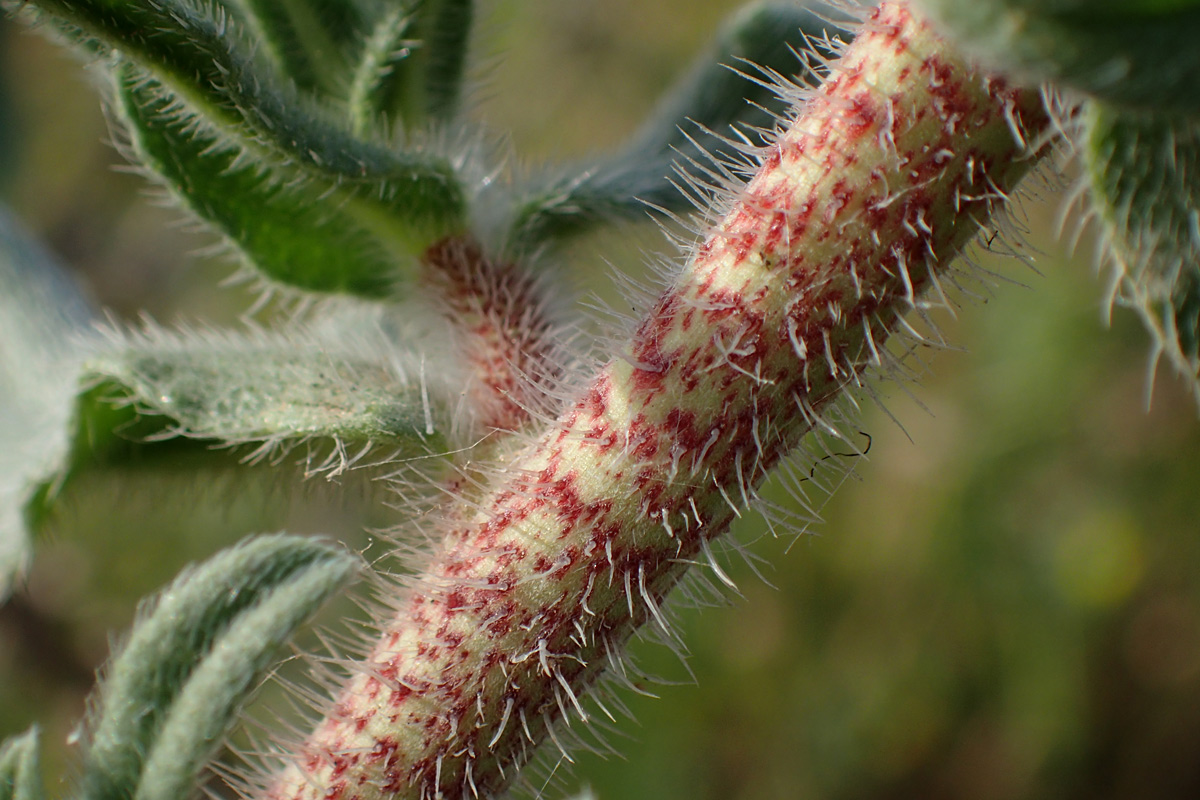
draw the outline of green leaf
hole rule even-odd
[[[306,475],[335,476],[360,464],[375,464],[411,459],[443,460],[452,451],[450,418],[458,392],[452,370],[425,370],[421,357],[402,352],[373,308],[351,303],[342,314],[328,313],[317,321],[276,332],[254,334],[167,332],[152,326],[137,334],[111,333],[105,342],[91,342],[88,357],[62,378],[71,382],[53,450],[47,450],[35,469],[18,473],[20,492],[12,493],[11,539],[15,543],[13,565],[23,563],[28,533],[43,528],[64,489],[85,471],[140,467],[157,471],[236,466],[281,457],[301,445]]]
[[[644,219],[651,206],[671,212],[689,210],[696,201],[678,188],[677,167],[706,180],[702,173],[711,162],[738,160],[737,149],[722,138],[738,131],[753,144],[761,143],[755,129],[770,126],[787,105],[768,84],[773,74],[790,75],[802,71],[800,57],[831,55],[824,36],[838,33],[836,27],[810,9],[791,3],[758,3],[745,8],[726,23],[709,49],[661,99],[657,108],[625,145],[611,156],[569,172],[539,177],[531,183],[513,217],[513,239],[531,246],[548,239],[570,235],[612,218]],[[796,79],[801,82],[812,81],[812,75],[804,71]]]
[[[995,66],[1036,81],[1054,81],[1117,105],[1133,108],[1193,112],[1200,110],[1200,47],[1200,0],[970,0],[921,0],[926,8],[975,56]]]
[[[326,438],[349,444],[377,443],[410,456],[445,450],[446,410],[417,369],[406,370],[399,361],[343,350],[303,332],[239,336],[215,333],[180,335],[151,330],[104,355],[89,360],[85,372],[94,379],[121,386],[128,396],[119,401],[133,404],[143,414],[162,416],[167,427],[183,436],[231,443],[264,442]]]
[[[14,577],[20,573],[28,558],[30,535],[22,512],[39,485],[57,470],[69,447],[69,426],[84,350],[80,340],[91,327],[94,314],[78,288],[51,256],[0,207],[0,603],[9,595]]]
[[[379,119],[395,120],[411,130],[425,125],[429,120],[448,121],[457,117],[461,98],[463,77],[474,14],[474,0],[417,0],[390,8],[376,22],[372,32],[363,43],[352,87],[349,105],[358,130],[366,130]]]
[[[112,663],[100,691],[99,708],[83,770],[79,795],[82,800],[174,800],[191,795],[196,775],[234,721],[235,714],[270,666],[273,653],[328,597],[351,578],[358,562],[338,548],[305,538],[275,535],[255,538],[227,550],[178,577],[141,615],[125,648]]]
[[[377,240],[342,209],[325,204],[311,186],[283,187],[240,158],[237,152],[223,148],[172,109],[175,101],[156,84],[131,77],[128,68],[118,80],[118,109],[140,162],[158,174],[180,202],[227,237],[256,272],[274,283],[314,292],[345,293],[366,297],[385,297],[393,291],[401,275],[397,261]]]
[[[1137,309],[1175,367],[1190,380],[1200,401],[1200,353],[1197,348],[1200,307],[1200,121],[1187,116],[1123,110],[1092,101],[1082,116],[1084,158],[1095,207],[1120,276],[1120,300]]]
[[[423,0],[419,3],[416,32],[421,42],[414,65],[420,69],[424,111],[434,120],[451,120],[457,113],[461,96],[462,82],[474,14],[474,0]]]
[[[38,728],[35,726],[23,734],[9,738],[0,743],[0,800],[43,800],[44,792],[40,771]]]
[[[348,0],[226,0],[227,4],[262,48],[273,65],[303,89],[319,91],[333,97],[342,90],[341,79],[347,69],[346,56],[351,42],[358,38],[363,24],[357,4]]]
[[[439,153],[360,139],[351,134],[347,121],[309,95],[297,90],[253,53],[241,21],[220,8],[178,0],[39,0],[31,4],[57,22],[60,29],[84,47],[114,56],[137,66],[144,75],[170,90],[180,112],[260,169],[270,170],[276,182],[289,185],[310,180],[329,208],[339,208],[376,234],[397,255],[418,255],[431,243],[461,228],[465,217],[465,195],[451,159]]]
[[[404,95],[408,88],[408,74],[401,66],[412,57],[415,45],[413,19],[404,6],[396,6],[376,21],[372,30],[364,40],[358,56],[348,100],[348,106],[354,131],[362,134],[393,117],[403,123],[410,117],[404,107]]]

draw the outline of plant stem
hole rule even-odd
[[[465,237],[447,237],[431,245],[421,256],[422,281],[440,305],[444,317],[450,322],[465,363],[473,373],[465,392],[483,430],[512,433],[529,425],[531,410],[542,410],[549,390],[562,378],[563,364],[552,334],[558,333],[549,315],[540,287],[534,278],[512,264],[490,260],[475,241]]]
[[[912,310],[927,287],[942,297],[938,277],[1036,160],[1027,147],[1048,125],[1037,95],[976,74],[902,2],[886,2],[871,13],[858,37],[788,129],[761,156],[761,168],[635,331],[626,358],[610,362],[569,409],[501,471],[473,509],[451,518],[443,544],[402,598],[375,647],[292,762],[265,790],[272,800],[489,796],[503,789],[544,738],[560,744],[565,724],[606,710],[584,707],[583,693],[619,656],[639,625],[666,626],[661,606],[689,564],[710,554],[709,543],[738,517],[769,470],[795,447],[836,397],[870,368],[888,369],[887,337],[898,316]]]

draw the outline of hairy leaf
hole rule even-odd
[[[342,88],[340,81],[347,67],[346,56],[351,43],[359,36],[363,23],[358,5],[350,0],[226,0],[231,9],[243,22],[246,29],[262,47],[272,64],[302,88],[336,96]]]
[[[79,792],[81,800],[112,800],[135,797],[144,800],[166,800],[190,795],[195,776],[232,723],[237,710],[261,678],[278,646],[335,591],[345,584],[355,570],[356,560],[335,547],[305,538],[276,535],[250,539],[185,572],[143,612],[122,652],[112,663],[102,687]]]
[[[0,602],[8,595],[14,576],[19,573],[28,556],[28,526],[22,512],[41,483],[54,473],[69,447],[68,429],[83,352],[79,339],[91,326],[94,313],[76,285],[47,252],[21,230],[4,209],[0,207]]]
[[[782,112],[785,104],[768,85],[775,75],[794,75],[801,83],[813,79],[800,58],[814,62],[814,68],[830,53],[825,34],[836,35],[838,30],[813,9],[794,4],[762,3],[746,7],[727,22],[710,48],[664,96],[655,111],[619,152],[576,171],[535,179],[513,220],[514,239],[530,244],[582,230],[602,220],[645,217],[650,207],[673,211],[690,209],[695,200],[677,187],[677,167],[703,181],[713,162],[738,161],[737,148],[722,138],[740,132],[748,144],[760,143],[754,129],[774,124],[773,113]]]
[[[1112,103],[1137,108],[1195,112],[1200,109],[1200,48],[1195,47],[1200,34],[1200,0],[969,0],[920,0],[975,56],[999,67],[1039,81],[1051,80],[1085,92]]]
[[[374,237],[341,208],[323,202],[312,186],[284,187],[238,158],[238,152],[222,147],[173,111],[174,99],[157,84],[132,78],[125,69],[118,86],[119,111],[139,160],[155,172],[186,207],[226,236],[258,273],[274,283],[315,292],[341,292],[367,297],[384,297],[393,291],[401,273],[397,262]]]
[[[42,800],[44,793],[40,771],[39,756],[39,729],[35,726],[23,734],[9,738],[0,743],[0,800]]]
[[[12,539],[23,546],[29,532],[40,530],[52,512],[62,489],[87,471],[137,467],[176,471],[200,466],[226,468],[283,455],[302,443],[306,474],[337,475],[358,464],[405,459],[439,459],[449,453],[449,425],[454,379],[447,370],[425,372],[420,360],[397,353],[395,344],[361,307],[356,326],[339,319],[326,319],[323,326],[270,334],[169,333],[150,326],[142,334],[114,334],[89,346],[90,356],[67,375],[71,391],[58,427],[61,444],[38,461],[38,470],[26,473],[13,506]],[[229,453],[229,445],[254,445]]]
[[[281,441],[323,437],[350,443],[378,443],[421,454],[444,449],[445,413],[419,374],[406,374],[398,361],[390,363],[351,355],[302,334],[241,337],[230,335],[176,335],[154,332],[133,339],[110,354],[89,360],[86,371],[95,378],[122,387],[129,401],[142,413],[162,416],[167,427],[185,436],[226,442]]]
[[[370,34],[364,39],[358,55],[348,100],[348,106],[354,131],[365,134],[378,123],[393,116],[403,123],[407,118],[403,104],[403,94],[408,88],[403,63],[413,57],[413,50],[418,44],[415,38],[414,21],[407,8],[396,5],[376,21]]]
[[[402,123],[408,129],[419,128],[430,120],[443,121],[454,119],[458,112],[467,52],[474,16],[474,0],[419,0],[387,7],[361,48],[350,98],[351,113],[360,129],[382,118]]]
[[[397,255],[415,255],[437,239],[462,227],[466,198],[450,158],[418,148],[400,148],[352,136],[346,121],[284,80],[257,57],[237,16],[229,16],[223,8],[181,0],[148,0],[138,3],[113,0],[38,0],[32,4],[83,45],[136,65],[144,75],[169,89],[181,113],[221,138],[223,145],[243,154],[259,167],[279,172],[273,178],[283,184],[310,180],[331,206],[340,208],[387,243]]]
[[[1123,110],[1092,102],[1084,116],[1084,156],[1093,196],[1110,251],[1121,276],[1121,300],[1138,310],[1176,368],[1190,380],[1200,401],[1200,354],[1198,350],[1200,302],[1200,121],[1187,116]]]

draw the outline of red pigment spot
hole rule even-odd
[[[708,440],[706,428],[703,432],[696,423],[696,416],[693,412],[680,409],[672,409],[668,414],[665,427],[668,437],[689,451],[695,452],[700,450]]]
[[[678,370],[678,381],[686,392],[694,391],[699,385],[701,381],[700,373],[703,369],[707,368],[711,354],[694,350]]]
[[[811,196],[801,203],[792,216],[790,236],[793,240],[799,238],[806,232],[816,205],[816,199]]]
[[[598,450],[602,454],[607,454],[618,444],[619,438],[615,431],[606,428],[601,430],[595,437],[595,444]]]
[[[407,686],[399,684],[391,692],[391,696],[387,702],[394,708],[398,705],[402,705],[414,692]]]
[[[524,549],[515,545],[511,545],[497,554],[495,559],[498,566],[502,571],[512,567],[515,564],[520,563],[523,559]]]
[[[849,99],[852,112],[845,115],[845,133],[853,139],[858,139],[871,132],[878,124],[881,111],[873,95],[867,92],[863,92]]]
[[[657,393],[662,390],[662,384],[666,383],[662,377],[662,373],[665,369],[654,370],[637,368],[631,376],[634,381],[634,389],[643,396],[643,404],[648,402]]]
[[[840,211],[846,207],[853,196],[853,191],[845,180],[838,180],[829,191],[829,200],[822,221],[827,225],[833,222]]]
[[[571,546],[565,549],[562,555],[562,565],[552,573],[552,577],[556,579],[561,580],[568,572],[572,570],[579,557],[579,548]]]
[[[790,204],[791,192],[786,184],[780,183],[770,184],[766,191],[760,190],[757,179],[742,201],[746,209],[754,211],[750,218],[756,229],[761,229],[767,214],[779,213],[778,209],[784,209]]]
[[[948,121],[955,118],[962,119],[972,114],[975,106],[972,98],[956,78],[955,68],[936,56],[931,56],[923,61],[922,69],[929,73],[928,90],[937,105],[939,116]]]
[[[464,557],[452,563],[445,566],[443,574],[447,577],[454,577],[473,574],[477,565],[482,561],[482,556],[475,556],[473,557]]]
[[[358,756],[338,753],[333,753],[331,758],[332,762],[332,768],[331,777],[336,780],[342,778],[349,769],[357,764],[358,760]]]
[[[778,210],[772,214],[772,221],[767,233],[764,245],[765,249],[772,251],[777,249],[788,226],[787,215],[784,211]]]
[[[546,492],[547,497],[556,510],[558,518],[565,523],[561,536],[569,535],[571,530],[578,522],[583,510],[583,503],[576,487],[578,476],[575,472],[570,472],[565,477],[553,482]]]
[[[658,437],[660,433],[656,426],[650,423],[644,414],[638,414],[631,423],[629,433],[629,441],[632,446],[632,454],[635,459],[644,460],[652,459],[657,453],[659,449]]]
[[[661,499],[667,489],[658,470],[651,468],[640,471],[635,481],[635,485],[643,503],[652,510],[659,508]]]
[[[579,403],[579,409],[593,418],[601,418],[607,411],[608,399],[611,389],[611,383],[608,375],[604,374],[597,380],[593,382]]]
[[[779,167],[781,160],[780,148],[775,147],[769,149],[766,156],[761,163],[761,171],[767,171],[772,170]]]
[[[849,72],[841,72],[830,82],[826,84],[824,92],[827,96],[832,97],[840,96],[856,86],[861,82],[862,76],[860,70],[856,70]]]
[[[721,289],[710,293],[707,298],[711,303],[712,307],[704,309],[703,313],[707,325],[712,326],[723,320],[741,313],[743,306],[743,297],[735,291],[727,289]]]
[[[875,35],[891,40],[895,51],[899,55],[907,51],[908,47],[907,37],[901,38],[904,23],[908,20],[909,15],[904,9],[889,5],[884,5],[877,8],[873,15],[866,22],[868,29],[873,31]]]
[[[491,621],[488,626],[489,631],[496,637],[501,637],[506,635],[511,632],[513,619],[517,616],[517,609],[515,605],[512,601],[508,601],[501,606],[497,611],[496,618]]]
[[[382,737],[376,742],[375,746],[371,752],[371,757],[375,760],[382,760],[385,764],[385,768],[389,769],[394,768],[395,764],[398,760],[398,743],[394,740],[386,737]]]
[[[673,315],[680,301],[678,295],[672,294],[660,301],[658,310],[644,321],[635,336],[632,348],[632,357],[635,367],[633,375],[634,389],[651,397],[661,389],[663,381],[662,374],[668,369],[672,355],[663,352],[659,343],[674,324]]]
[[[446,596],[445,604],[448,611],[452,612],[471,607],[473,604],[468,595],[461,589],[456,589]]]

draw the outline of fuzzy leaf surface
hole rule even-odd
[[[413,256],[441,237],[462,227],[466,196],[450,158],[420,147],[401,147],[353,136],[345,120],[335,115],[328,107],[283,79],[254,51],[242,22],[223,8],[181,0],[149,0],[140,3],[109,0],[41,0],[31,4],[85,49],[118,56],[170,90],[186,114],[222,138],[222,144],[242,154],[261,168],[280,171],[274,179],[287,184],[310,180],[315,190],[386,242],[395,255]]]
[[[165,417],[166,426],[185,436],[233,443],[325,437],[351,443],[374,442],[393,445],[414,454],[444,449],[442,408],[434,406],[420,380],[382,362],[349,356],[317,341],[284,336],[182,335],[154,333],[132,339],[126,347],[88,361],[87,373],[95,379],[123,387],[130,401],[143,413]]]
[[[111,800],[136,797],[142,800],[188,796],[196,775],[231,724],[236,711],[261,678],[278,646],[335,591],[352,578],[357,560],[333,546],[306,538],[275,535],[254,538],[227,550],[183,574],[142,612],[124,649],[112,663],[100,691],[100,703],[78,793],[82,800]]]
[[[1200,37],[1200,2],[1194,0],[1022,0],[921,0],[922,4],[978,59],[1034,80],[1058,82],[1112,103],[1133,108],[1194,112],[1200,109],[1200,49],[1194,45]]]
[[[474,15],[474,0],[421,0],[413,4],[411,34],[416,43],[409,57],[397,62],[394,70],[382,81],[377,94],[385,103],[379,110],[400,117],[409,127],[430,120],[446,121],[454,118],[459,108],[464,70]]]
[[[275,283],[312,292],[345,293],[365,297],[384,297],[392,292],[400,277],[397,262],[375,238],[339,207],[324,203],[311,186],[284,188],[239,159],[236,152],[207,137],[172,110],[175,100],[159,85],[136,79],[125,69],[118,79],[119,112],[140,162],[156,172],[182,204],[233,242],[246,261],[262,276]]]
[[[227,4],[255,40],[260,42],[270,62],[281,72],[303,89],[334,96],[340,89],[339,82],[346,70],[346,54],[359,35],[364,22],[358,4],[350,0],[227,0]]]
[[[30,530],[23,512],[39,485],[55,472],[69,448],[69,427],[83,354],[81,340],[92,324],[93,312],[77,285],[42,246],[26,233],[4,209],[0,207],[0,602],[9,594],[13,580],[28,559]]]
[[[474,0],[423,0],[389,6],[375,21],[358,54],[348,106],[357,130],[367,130],[380,121],[395,122],[410,130],[434,121],[446,122],[454,119],[458,112],[474,14]]]
[[[573,233],[615,218],[642,219],[652,206],[670,212],[691,210],[695,198],[677,187],[679,168],[703,181],[729,182],[714,162],[741,160],[736,147],[720,138],[739,130],[748,143],[762,143],[754,129],[774,125],[773,114],[782,112],[787,104],[771,89],[751,79],[755,77],[769,83],[771,75],[796,75],[799,82],[811,81],[813,76],[802,68],[801,58],[829,56],[826,34],[835,35],[839,31],[811,8],[789,3],[756,3],[742,10],[725,23],[711,46],[660,100],[655,111],[623,147],[610,156],[572,172],[536,178],[514,216],[515,239],[530,244]]]
[[[70,392],[60,422],[61,445],[44,455],[14,505],[16,542],[43,527],[64,488],[86,471],[136,467],[164,472],[197,468],[235,468],[241,463],[286,454],[293,446],[306,445],[306,473],[339,474],[369,454],[375,460],[442,458],[448,452],[451,380],[446,370],[425,377],[419,361],[396,354],[394,345],[361,308],[358,328],[341,319],[286,332],[251,335],[182,333],[150,328],[139,334],[111,333],[105,341],[94,341],[70,375]],[[229,453],[225,447],[242,444],[256,446]]]
[[[1093,101],[1084,116],[1084,157],[1094,201],[1105,229],[1104,235],[1122,277],[1121,300],[1137,309],[1175,367],[1191,382],[1194,393],[1200,399],[1200,168],[1200,121],[1189,116],[1122,110]]]
[[[0,743],[0,800],[43,800],[44,794],[40,769],[38,730],[36,726],[23,734],[11,737]]]

